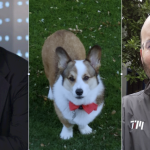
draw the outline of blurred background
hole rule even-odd
[[[0,47],[2,47],[9,51],[10,51],[28,60],[28,54],[29,56],[28,49],[28,27],[29,17],[29,1],[27,0],[4,0],[0,1]]]

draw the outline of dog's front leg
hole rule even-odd
[[[84,125],[83,127],[83,125],[79,125],[78,127],[81,134],[91,134],[92,132],[92,127],[91,129],[88,125]]]
[[[69,138],[73,137],[73,125],[67,128],[64,124],[62,130],[60,134],[60,138],[67,140],[65,139],[71,139]]]
[[[54,100],[53,93],[52,94],[52,89],[49,85],[49,90],[48,97],[50,100]]]

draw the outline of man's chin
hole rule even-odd
[[[144,70],[149,79],[150,79],[150,69],[145,63],[144,61],[143,64]]]

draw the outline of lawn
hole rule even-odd
[[[30,76],[29,81],[30,85],[29,90],[30,117],[29,122],[29,144],[30,150],[81,150],[121,150],[121,75],[120,77],[121,69],[121,0],[115,0],[76,0],[30,0],[29,11],[29,56]],[[91,135],[81,135],[78,130],[77,126],[74,127],[74,137],[69,140],[64,140],[60,139],[59,135],[63,126],[58,119],[54,110],[53,103],[47,99],[48,89],[49,85],[45,75],[41,57],[41,52],[45,39],[51,34],[60,29],[72,30],[80,39],[85,47],[87,53],[91,47],[96,44],[100,45],[102,49],[102,53],[100,73],[105,86],[105,105],[102,112],[90,125],[94,131]],[[76,32],[77,27],[81,31]]]

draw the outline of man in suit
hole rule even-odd
[[[27,61],[12,53],[7,51],[4,49],[0,47],[0,150],[27,150],[28,148],[28,65]]]
[[[123,97],[122,112],[122,130],[123,146],[123,150],[149,150],[150,148],[150,82],[149,80],[145,89],[139,92]],[[141,30],[141,47],[140,51],[141,59],[145,71],[149,79],[150,79],[150,15],[146,20]]]

